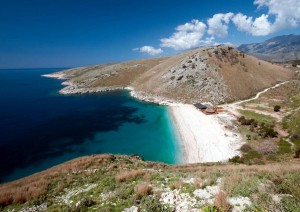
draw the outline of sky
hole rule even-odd
[[[40,68],[63,67],[75,67],[110,62],[118,62],[153,57],[174,55],[192,48],[203,46],[214,45],[222,43],[235,46],[245,43],[261,42],[275,36],[286,34],[300,34],[300,0],[294,0],[147,0],[34,0],[0,0],[0,69],[13,68]]]

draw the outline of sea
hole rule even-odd
[[[167,107],[140,101],[130,96],[129,92],[122,90],[90,94],[61,95],[57,93],[62,87],[61,80],[43,77],[41,75],[64,70],[58,67],[57,69],[14,69],[0,70],[0,183],[9,182],[35,173],[72,159],[82,156],[107,153],[131,155],[136,154],[149,161],[158,161],[170,164],[181,163],[182,154],[180,149],[179,140],[172,118]]]

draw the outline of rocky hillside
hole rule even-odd
[[[187,103],[204,102],[221,103],[246,98],[265,88],[275,84],[292,78],[294,74],[289,70],[254,58],[227,46],[219,46],[211,48],[203,48],[191,50],[175,56],[133,61],[124,63],[108,64],[72,69],[60,73],[63,77],[71,80],[65,82],[66,88],[61,91],[61,93],[79,93],[100,91],[118,88],[133,87],[137,97],[159,97],[173,101],[178,101]]]
[[[238,47],[239,50],[256,57],[264,60],[276,62],[284,62],[294,60],[299,60],[300,58],[300,35],[282,35],[284,36],[280,36],[272,38],[261,43],[244,44]]]
[[[145,162],[136,157],[105,155],[94,155],[87,157],[82,157],[33,175],[13,182],[0,185],[0,210],[7,211],[118,211],[130,212],[147,211],[175,211],[179,212],[202,211],[279,211],[299,211],[300,193],[300,165],[299,160],[293,159],[287,162],[260,165],[204,164],[173,166],[160,163]]]
[[[211,48],[203,48],[189,51],[180,55],[172,57],[151,69],[136,80],[133,85],[135,89],[152,95],[161,96],[183,102],[192,103],[200,101],[218,103],[231,101],[246,98],[253,95],[257,92],[278,82],[290,79],[293,75],[291,71],[275,65],[262,61],[238,51],[228,46],[218,46]]]

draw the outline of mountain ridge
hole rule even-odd
[[[291,34],[289,35],[283,35],[274,37],[267,40],[263,42],[259,43],[241,44],[237,49],[246,53],[254,56],[260,59],[269,61],[274,62],[285,62],[295,60],[299,60],[300,58],[300,35],[297,35]]]

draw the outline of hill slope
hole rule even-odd
[[[294,74],[290,70],[262,61],[226,46],[219,46],[211,48],[202,48],[188,51],[176,56],[126,62],[126,63],[107,64],[73,69],[64,71],[57,74],[70,80],[64,84],[69,85],[60,92],[65,93],[79,93],[100,91],[120,88],[131,87],[135,90],[139,97],[144,96],[151,96],[158,97],[186,103],[203,102],[221,103],[246,98],[267,87],[274,85],[280,81],[284,81],[292,78]]]
[[[280,36],[272,38],[261,43],[243,44],[238,47],[239,50],[252,55],[258,58],[269,61],[278,62],[282,62],[294,60],[299,60],[300,58],[300,35],[282,35],[284,36]]]
[[[277,83],[279,81],[283,81],[292,77],[292,72],[279,66],[268,63],[257,59],[251,56],[246,55],[230,47],[220,46],[219,47],[198,49],[187,52],[177,56],[172,57],[151,69],[134,82],[134,87],[138,90],[155,95],[177,100],[188,103],[192,103],[200,101],[207,101],[215,103],[226,102],[238,99],[242,99],[253,95],[258,91]]]
[[[0,185],[0,206],[5,211],[118,211],[175,211],[179,212],[200,211],[233,211],[242,211],[247,208],[247,211],[299,211],[300,191],[299,160],[265,165],[248,165],[200,164],[174,166],[158,163],[142,161],[133,157],[108,155],[95,155],[88,157],[78,158],[47,170],[13,182]]]

